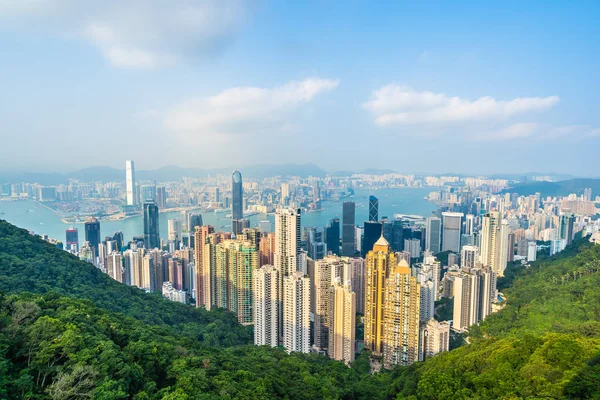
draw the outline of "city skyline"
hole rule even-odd
[[[134,1],[127,9],[118,1],[105,2],[101,8],[89,1],[59,3],[10,0],[0,5],[0,47],[1,83],[6,93],[0,114],[0,128],[6,135],[0,154],[7,167],[43,171],[50,165],[60,171],[96,165],[121,166],[124,159],[135,159],[139,170],[169,164],[168,159],[185,160],[184,167],[228,167],[233,156],[240,166],[254,163],[258,154],[265,163],[316,163],[326,170],[376,168],[464,173],[477,164],[480,174],[549,170],[589,177],[600,136],[600,119],[588,106],[595,103],[599,60],[597,43],[587,39],[598,35],[598,3],[540,5],[502,2],[473,5],[465,3],[390,4],[378,9],[360,1],[349,4],[278,4],[274,2],[180,2],[173,4]],[[403,169],[391,157],[381,157],[362,151],[374,136],[386,143],[386,148],[403,151]],[[92,150],[83,151],[82,142],[93,142]],[[295,143],[295,152],[287,151],[289,142]],[[433,161],[422,168],[423,157]]]
[[[509,399],[531,398],[600,399],[600,168],[600,114],[595,111],[600,81],[600,1],[554,2],[439,0],[419,1],[131,0],[0,0],[0,227],[0,397],[8,399],[130,398],[135,399],[249,398],[316,399]]]

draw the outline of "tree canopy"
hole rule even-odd
[[[471,330],[468,344],[420,363],[371,375],[367,352],[361,353],[351,367],[317,354],[288,354],[283,349],[252,346],[250,328],[238,325],[234,316],[224,310],[208,311],[164,300],[160,296],[118,283],[92,266],[5,222],[0,222],[0,398],[15,399],[158,399],[277,398],[300,399],[517,399],[521,398],[570,399],[600,398],[600,247],[578,239],[562,253],[524,267],[514,264],[509,278],[501,284],[508,299],[505,307]]]

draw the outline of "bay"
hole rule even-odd
[[[379,198],[379,217],[387,217],[393,220],[394,214],[407,214],[427,216],[437,209],[435,205],[423,199],[432,190],[428,188],[387,188],[375,190],[374,189],[355,189],[355,195],[340,201],[322,201],[322,211],[306,212],[302,214],[302,226],[311,227],[324,227],[330,219],[339,218],[342,224],[342,201],[353,201],[356,205],[356,224],[360,225],[368,219],[368,197],[372,194]],[[65,241],[65,231],[70,225],[61,221],[61,216],[40,203],[29,200],[20,201],[0,202],[0,219],[4,219],[17,226],[39,234],[47,234],[49,237]],[[126,241],[143,234],[143,219],[140,215],[122,220],[101,220],[101,238],[110,235],[117,231],[122,231]],[[231,220],[225,217],[227,212],[221,213],[207,212],[202,214],[204,224],[213,225],[216,230],[231,230]],[[160,236],[167,238],[167,219],[181,218],[181,212],[168,212],[159,215]],[[274,216],[257,214],[249,217],[251,226],[257,226],[259,221],[269,219],[274,224]],[[81,244],[84,240],[83,223],[73,225],[79,229],[79,240]]]

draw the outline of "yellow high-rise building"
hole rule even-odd
[[[365,349],[370,350],[375,357],[380,357],[383,352],[383,339],[384,335],[383,331],[384,305],[385,284],[389,269],[397,264],[397,258],[394,252],[390,251],[389,243],[382,236],[374,245],[373,250],[369,251],[366,258],[365,299],[364,334],[364,343]]]
[[[395,365],[408,365],[418,360],[420,321],[420,285],[415,277],[411,276],[411,272],[406,260],[401,260],[399,264],[390,268],[385,287],[383,329],[384,334],[383,341],[383,362],[385,368],[390,368]]]
[[[396,365],[408,365],[418,360],[420,312],[420,287],[415,277],[411,277],[411,271],[405,260],[398,262],[398,258],[390,249],[389,243],[382,236],[375,244],[372,250],[366,256],[364,343],[366,349],[371,351],[375,358],[383,359],[383,364],[386,369]]]

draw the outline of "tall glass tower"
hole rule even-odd
[[[94,252],[94,256],[98,256],[98,246],[101,242],[100,227],[100,223],[98,219],[94,217],[90,217],[85,223],[84,228],[85,226],[85,239],[93,250]]]
[[[355,202],[343,202],[342,229],[342,255],[350,257],[354,256],[355,250]]]
[[[144,248],[149,249],[160,248],[159,223],[159,209],[155,202],[147,202],[143,204],[144,218]]]
[[[372,195],[370,196],[369,197],[369,221],[378,221],[378,198]]]
[[[239,221],[243,219],[243,195],[242,180],[242,176],[240,172],[236,170],[232,175],[232,221],[233,233],[237,234],[241,232],[236,232],[241,225],[235,221]]]
[[[126,163],[126,204],[132,206],[138,205],[137,204],[136,188],[135,175],[134,162],[129,159]]]

